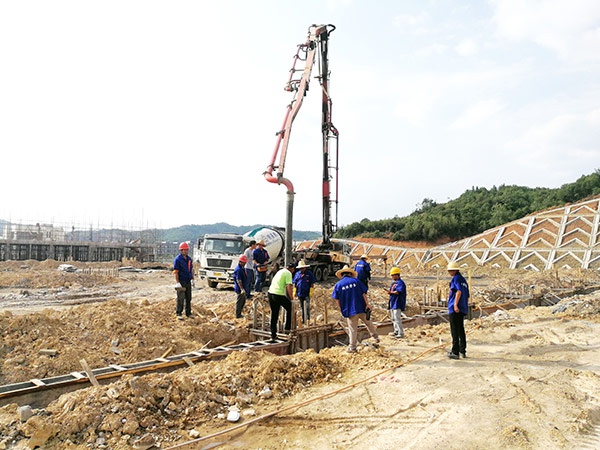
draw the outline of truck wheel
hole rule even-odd
[[[321,282],[323,279],[323,271],[322,267],[318,266],[315,270],[314,274],[317,281],[317,282]]]
[[[218,284],[218,282],[208,280],[207,282],[209,287],[212,288],[216,288]]]
[[[324,281],[326,281],[329,277],[330,273],[329,275],[329,270],[328,268],[324,268],[323,270],[323,274],[322,276]]]

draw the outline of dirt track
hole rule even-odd
[[[104,448],[116,449],[145,448],[145,440],[166,449],[239,425],[239,430],[178,448],[205,448],[221,441],[221,448],[275,449],[450,448],[597,448],[600,438],[600,293],[562,300],[558,307],[536,308],[499,312],[487,318],[468,322],[468,359],[453,362],[445,357],[450,334],[447,325],[409,329],[405,340],[397,341],[385,335],[381,349],[363,345],[357,355],[348,355],[342,347],[281,357],[253,352],[239,352],[221,361],[203,363],[168,374],[152,374],[139,377],[127,376],[109,386],[92,387],[64,395],[25,422],[19,421],[16,404],[0,408],[0,447],[65,449]],[[62,273],[51,262],[4,263],[0,269],[0,326],[3,338],[0,354],[3,362],[0,374],[4,383],[80,371],[79,360],[83,357],[94,367],[149,359],[167,351],[176,354],[247,337],[245,321],[233,319],[234,293],[227,289],[202,289],[194,291],[194,320],[175,321],[171,274],[167,271],[121,272],[115,278],[99,274]],[[504,273],[498,279],[490,278],[476,295],[496,296],[505,286],[569,284],[579,275]],[[224,420],[231,408],[240,408],[242,418],[236,425]],[[317,288],[315,303],[328,301],[330,285]],[[423,288],[405,274],[409,289],[416,297]],[[43,348],[56,348],[60,353],[54,358],[39,354]],[[371,290],[386,283],[380,267]],[[377,305],[384,306],[385,298],[374,294]],[[387,312],[380,307],[376,312],[382,319]],[[264,394],[267,385],[273,396]],[[437,275],[418,273],[419,277]]]

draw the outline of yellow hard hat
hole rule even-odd
[[[390,271],[390,275],[396,275],[394,274],[400,275],[401,272],[399,268],[397,267],[393,267]]]

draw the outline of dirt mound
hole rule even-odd
[[[26,315],[14,316],[8,312],[0,316],[0,328],[3,340],[0,353],[3,360],[0,372],[0,383],[11,383],[34,378],[45,378],[69,373],[81,369],[80,359],[85,359],[91,367],[106,367],[112,364],[121,364],[154,359],[162,356],[185,353],[208,346],[214,347],[231,342],[247,341],[249,337],[246,329],[237,327],[231,322],[219,319],[211,309],[200,306],[192,308],[196,318],[179,321],[175,319],[173,302],[162,301],[158,303],[112,300],[105,303],[79,306],[63,311],[46,310]],[[46,356],[42,350],[54,350],[56,355]]]
[[[193,367],[168,374],[152,374],[139,377],[128,375],[108,386],[92,387],[64,395],[24,423],[14,427],[0,422],[0,431],[13,439],[29,437],[29,445],[39,445],[46,449],[63,448],[83,448],[87,445],[98,445],[113,449],[130,449],[149,432],[153,443],[169,444],[190,436],[190,431],[195,428],[201,430],[203,425],[209,423],[216,429],[227,425],[226,416],[231,409],[242,410],[248,415],[254,415],[280,398],[293,395],[313,384],[339,376],[346,369],[337,349],[319,353],[306,352],[300,356],[277,357],[269,353],[242,351],[230,354],[225,360],[204,362]],[[16,405],[10,405],[0,409],[0,418],[16,414]]]

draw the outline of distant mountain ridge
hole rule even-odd
[[[195,241],[204,234],[217,233],[230,233],[243,234],[256,228],[267,226],[263,224],[236,226],[221,222],[212,224],[198,225],[193,224],[162,230],[163,240],[170,242]],[[320,239],[322,236],[321,232],[293,230],[293,240],[300,241]]]
[[[177,227],[162,229],[150,229],[133,231],[116,228],[88,229],[83,229],[65,230],[65,236],[67,240],[83,242],[83,241],[108,242],[123,242],[141,239],[144,242],[177,242],[188,241],[195,242],[197,239],[205,234],[216,233],[230,233],[243,234],[256,228],[270,225],[261,224],[237,226],[222,222],[219,223],[199,225],[195,224],[184,225]],[[293,239],[299,241],[321,239],[321,232],[312,231],[293,230]],[[10,222],[0,219],[0,225],[10,224]],[[20,224],[26,227],[31,227],[36,225],[26,225]]]

